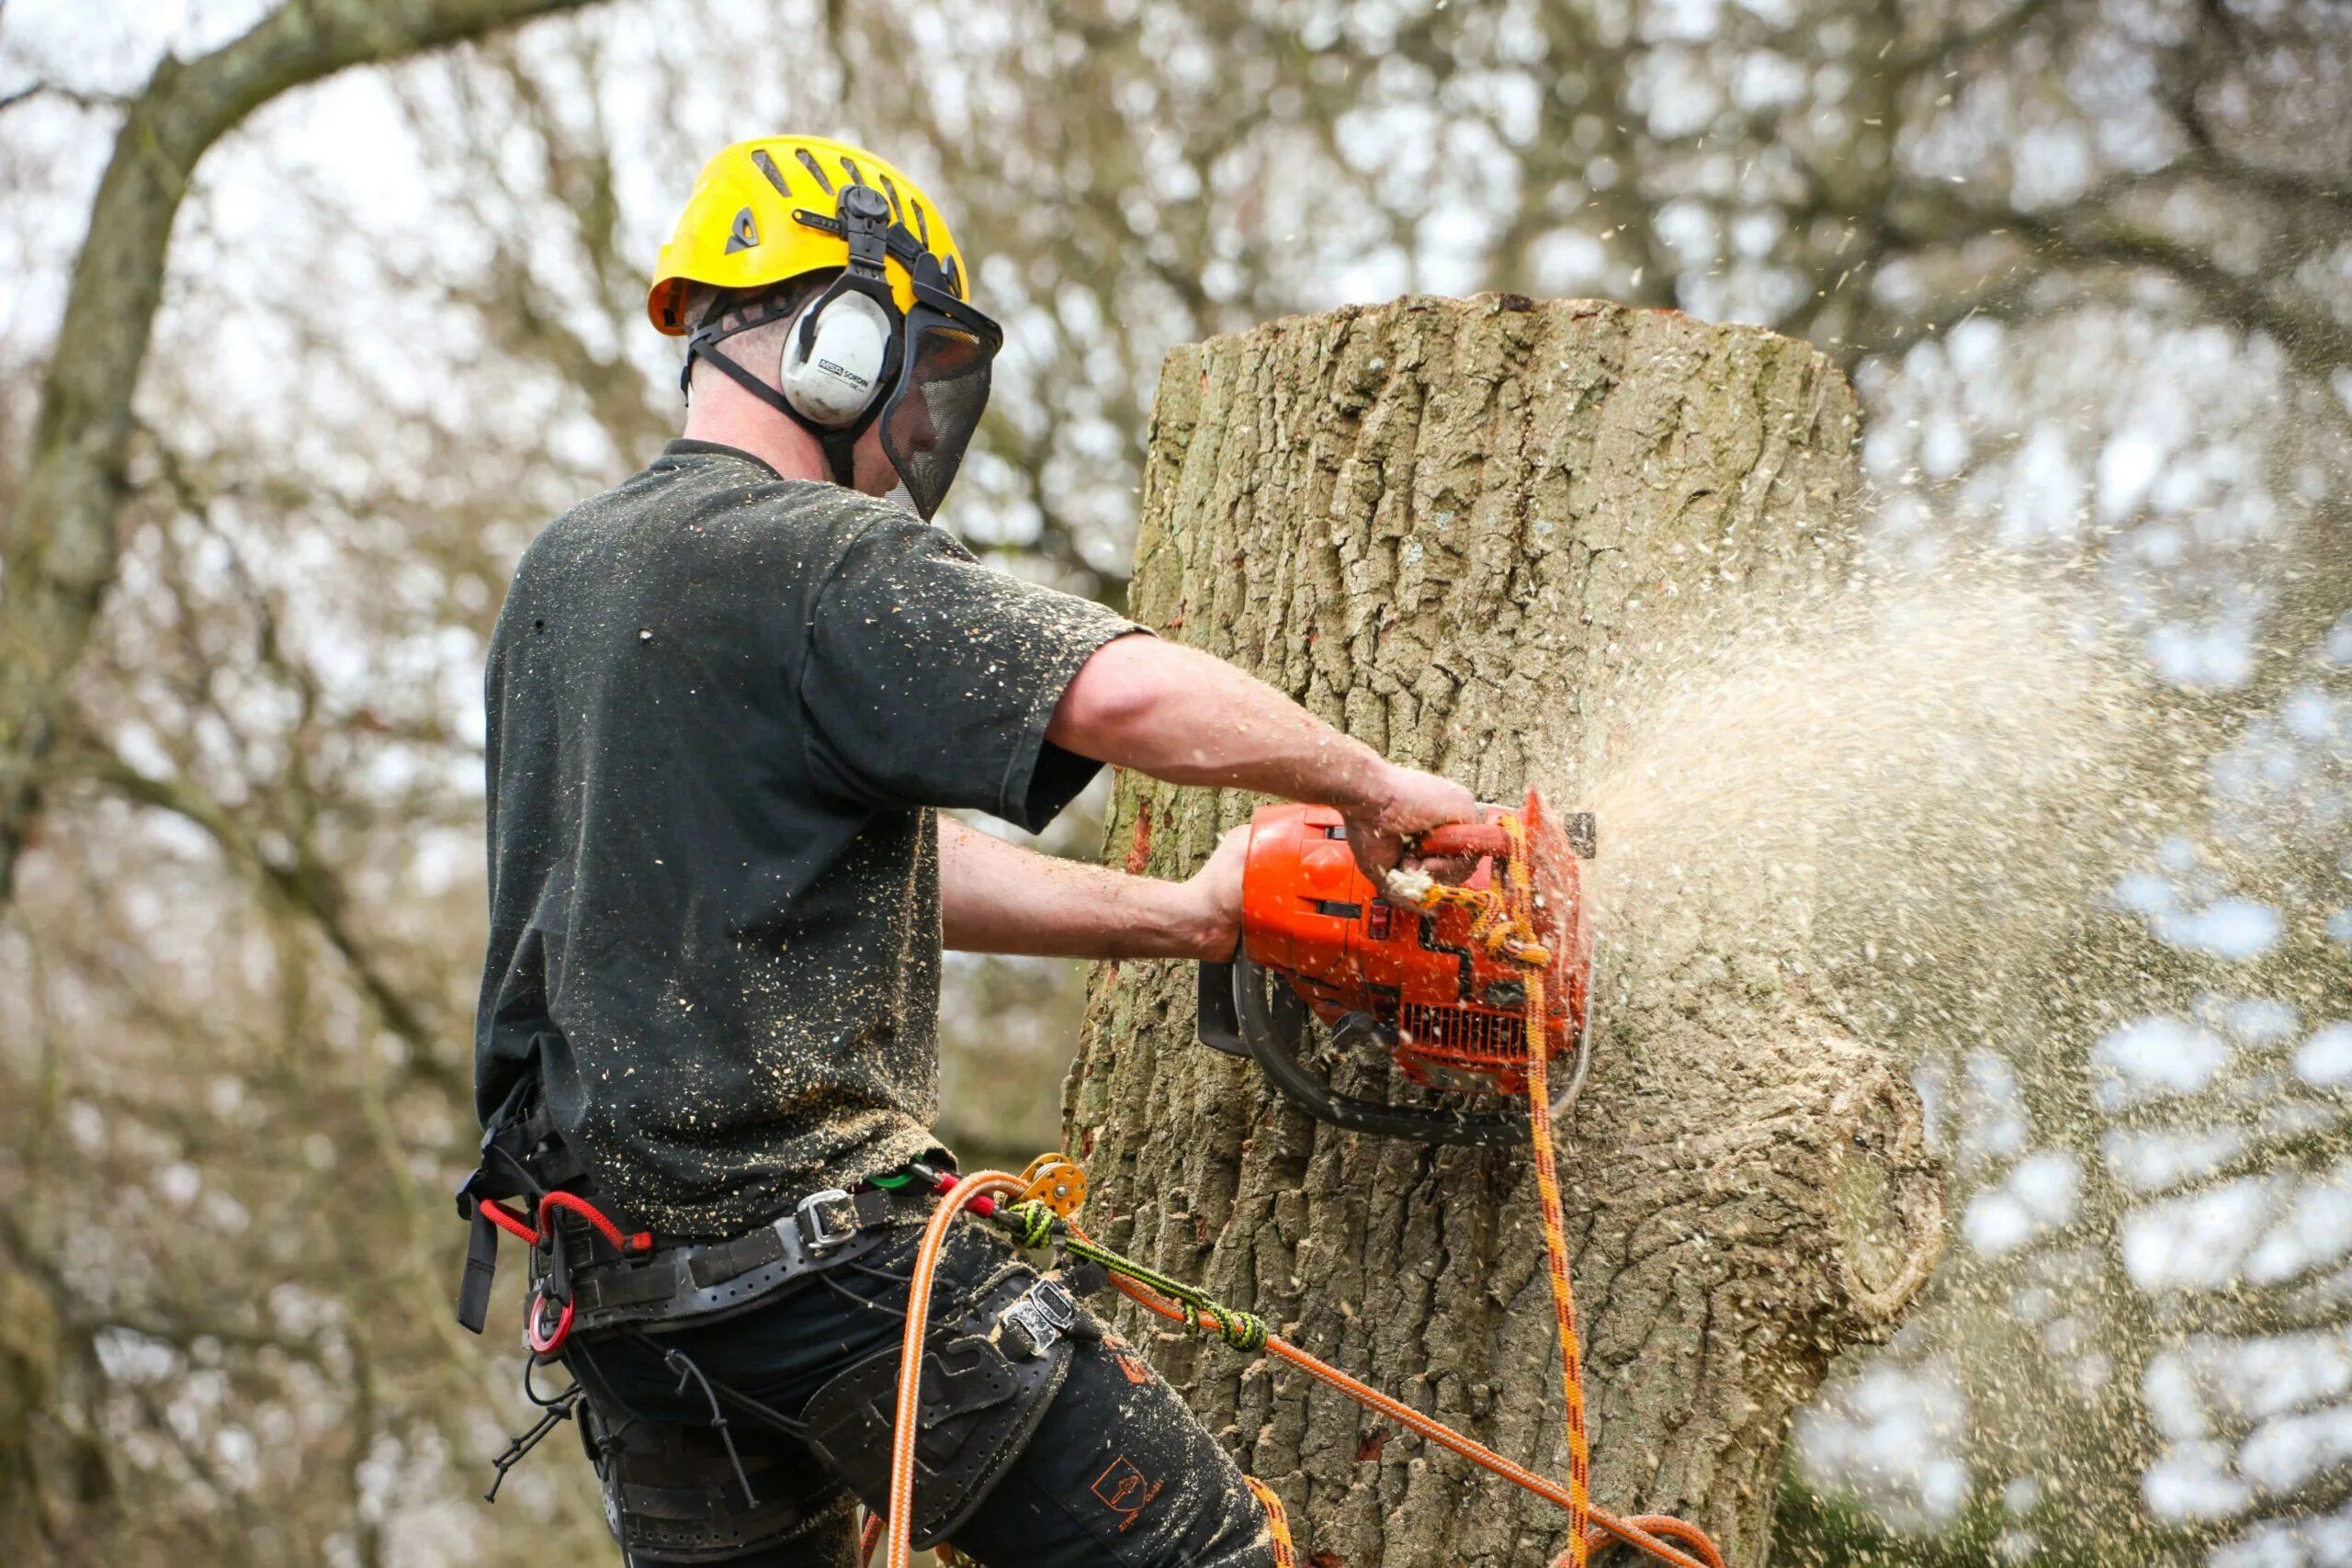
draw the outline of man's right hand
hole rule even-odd
[[[1466,787],[1437,774],[1384,762],[1373,799],[1354,810],[1342,807],[1350,843],[1361,870],[1378,887],[1385,887],[1385,873],[1401,863],[1404,839],[1446,824],[1476,820],[1478,808],[1475,795]]]

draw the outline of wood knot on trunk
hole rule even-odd
[[[1833,1122],[1851,1128],[1833,1144],[1829,1191],[1837,1223],[1836,1265],[1856,1338],[1883,1339],[1922,1290],[1942,1253],[1946,1233],[1941,1165],[1926,1147],[1923,1109],[1911,1088],[1881,1065],[1875,1073],[1843,1094],[1832,1111]]]

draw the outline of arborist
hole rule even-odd
[[[1175,784],[1251,790],[1335,807],[1375,879],[1411,834],[1474,814],[1463,786],[1388,762],[1254,679],[1088,602],[985,567],[932,522],[980,421],[1001,339],[942,212],[912,180],[867,151],[815,137],[782,136],[730,145],[707,164],[659,261],[648,300],[654,326],[686,342],[684,427],[647,468],[550,523],[524,554],[496,626],[486,677],[491,925],[475,1060],[484,1159],[458,1198],[475,1233],[459,1315],[481,1326],[500,1227],[533,1240],[532,1371],[560,1360],[576,1389],[527,1387],[555,1420],[575,1411],[627,1562],[840,1566],[854,1560],[853,1506],[885,1506],[899,1345],[916,1234],[954,1156],[934,1134],[941,950],[1101,958],[1227,958],[1239,931],[1241,842],[1229,837],[1189,881],[1165,882],[1058,861],[996,839],[945,814],[976,809],[1033,832],[1047,824],[1107,761]],[[1230,1568],[1272,1562],[1264,1519],[1234,1463],[1136,1354],[992,1229],[963,1225],[944,1256],[929,1319],[913,1530],[1000,1568],[1106,1563]]]

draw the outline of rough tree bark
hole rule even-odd
[[[197,164],[210,147],[261,105],[288,91],[356,64],[396,61],[469,39],[537,16],[581,7],[590,0],[290,0],[230,43],[189,62],[166,55],[139,95],[128,100],[75,265],[15,510],[0,519],[0,903],[5,903],[40,797],[42,764],[54,744],[66,688],[118,562],[117,522],[127,496],[134,393],[162,295],[171,230]],[[364,158],[353,164],[352,179],[363,188],[370,175]]]
[[[1239,663],[1396,758],[1446,772],[1496,800],[1534,780],[1568,807],[1622,739],[1616,720],[1674,649],[1736,602],[1794,611],[1846,570],[1858,413],[1844,378],[1815,351],[1769,333],[1607,305],[1489,296],[1468,301],[1419,299],[1279,322],[1172,353],[1163,371],[1145,482],[1132,604],[1145,624]],[[1612,1509],[1679,1511],[1712,1530],[1736,1564],[1763,1563],[1787,1424],[1838,1348],[1887,1332],[1921,1285],[1940,1247],[1940,1192],[1908,1081],[1809,998],[1799,953],[1757,939],[1735,915],[1642,901],[1634,888],[1607,932],[1593,1081],[1561,1133],[1576,1281],[1586,1326],[1597,1502]],[[1563,1448],[1540,1235],[1526,1152],[1424,1148],[1335,1132],[1279,1105],[1250,1067],[1195,1045],[1190,966],[1131,964],[1101,970],[1065,1111],[1097,1181],[1097,1219],[1115,1243],[1265,1314],[1286,1333],[1520,1461],[1559,1474]],[[1154,1357],[1250,1470],[1281,1488],[1324,1568],[1545,1562],[1562,1545],[1559,1516],[1322,1392],[1216,1348],[1158,1336]],[[1171,789],[1129,774],[1117,791],[1108,852],[1134,871],[1182,874],[1252,802]],[[1358,1092],[1392,1092],[1378,1062],[1342,1067]]]

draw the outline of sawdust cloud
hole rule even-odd
[[[1601,720],[1603,761],[1577,796],[1598,814],[1602,851],[1590,871],[1603,948],[1602,1005],[1645,981],[1713,980],[1690,969],[1729,965],[1733,978],[1794,975],[1869,1033],[1939,1020],[1987,1032],[2005,1005],[2029,1001],[2061,942],[2115,875],[2119,848],[2154,811],[2142,785],[2151,739],[2146,694],[2084,592],[2040,582],[1996,563],[1946,564],[1936,576],[1865,578],[1795,619],[1758,618],[1680,649]]]

